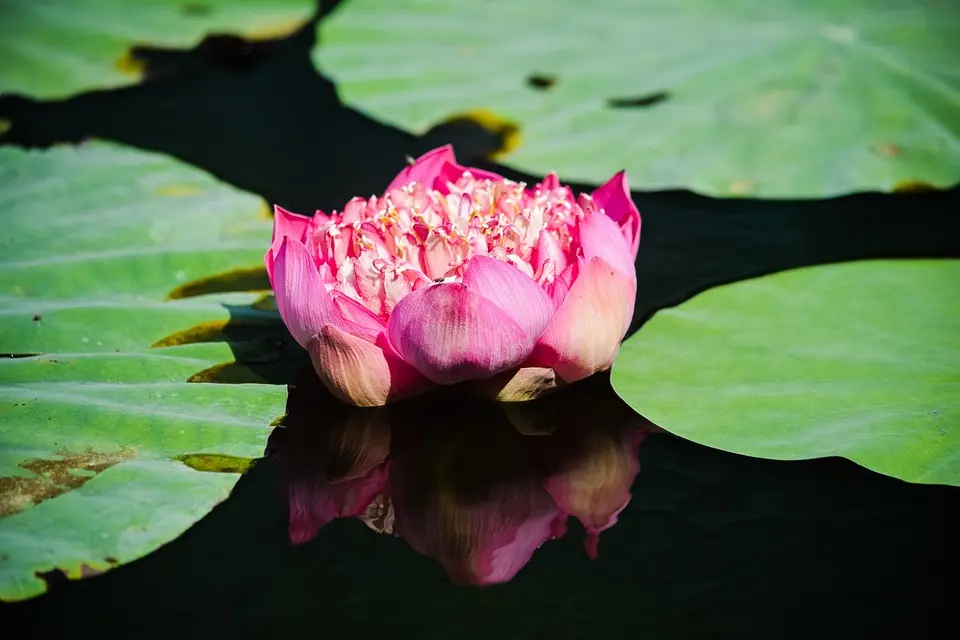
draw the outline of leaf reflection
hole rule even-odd
[[[601,374],[534,402],[501,404],[477,400],[462,389],[452,388],[388,407],[352,408],[330,397],[311,369],[304,369],[291,387],[285,419],[271,436],[267,454],[278,461],[289,507],[289,537],[295,545],[312,540],[323,526],[335,518],[358,518],[379,533],[402,537],[415,551],[438,560],[454,583],[470,585],[496,584],[511,580],[545,541],[564,536],[570,515],[577,519],[586,531],[585,548],[595,558],[600,533],[614,525],[631,498],[630,488],[639,470],[638,445],[655,428],[620,401],[609,385],[609,375]]]

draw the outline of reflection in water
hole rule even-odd
[[[284,425],[272,433],[267,454],[278,459],[289,503],[289,539],[296,545],[313,539],[321,527],[336,518],[358,517],[377,533],[400,536],[417,552],[435,558],[458,584],[495,584],[511,580],[544,542],[565,535],[569,516],[576,518],[586,531],[585,548],[595,558],[600,533],[612,526],[630,499],[630,488],[639,470],[637,446],[653,427],[618,399],[609,384],[609,375],[601,374],[534,402],[508,405],[480,401],[455,388],[387,407],[353,408],[332,399],[311,369],[305,369],[291,386]]]

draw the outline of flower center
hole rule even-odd
[[[565,264],[576,260],[576,234],[585,209],[594,206],[588,195],[575,200],[569,188],[559,186],[554,178],[527,189],[525,184],[506,180],[477,180],[467,171],[454,183],[448,183],[446,193],[415,182],[368,200],[353,198],[340,213],[335,212],[328,218],[316,221],[312,239],[319,267],[331,289],[353,298],[380,315],[388,315],[397,301],[412,290],[439,282],[457,282],[463,277],[467,260],[479,254],[510,263],[546,287],[559,273]]]

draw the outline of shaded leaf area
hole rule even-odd
[[[0,92],[24,94],[46,98],[61,98],[84,91],[133,84],[141,78],[142,65],[129,54],[132,47],[144,43],[178,46],[192,45],[211,32],[238,31],[252,38],[275,37],[290,33],[310,18],[314,3],[310,0],[203,0],[196,2],[181,0],[142,0],[132,3],[121,0],[5,0],[0,9]]]
[[[313,69],[308,57],[316,38],[310,25],[287,39],[251,43],[242,55],[256,60],[238,73],[229,56],[214,56],[202,46],[189,50],[140,50],[146,65],[158,69],[158,77],[143,86],[80,96],[64,102],[39,102],[9,97],[0,99],[0,117],[11,119],[12,127],[2,139],[11,144],[32,147],[96,137],[163,152],[200,167],[236,186],[261,195],[268,201],[302,213],[340,208],[353,196],[380,193],[409,158],[446,142],[454,143],[459,161],[495,170],[513,179],[534,183],[538,177],[493,164],[487,159],[502,151],[504,140],[482,127],[445,126],[441,122],[419,137],[381,123],[339,102],[334,84]],[[794,267],[876,257],[939,257],[960,255],[960,240],[953,231],[955,211],[960,210],[960,187],[943,191],[914,189],[895,194],[864,193],[820,200],[713,198],[686,191],[633,191],[644,220],[638,260],[638,299],[631,333],[657,309],[677,304],[708,287]],[[573,183],[575,191],[590,191],[597,185]]]
[[[295,546],[288,541],[287,492],[275,457],[260,460],[238,483],[230,497],[182,536],[150,556],[88,580],[60,584],[45,596],[5,608],[17,617],[26,635],[97,632],[97,638],[128,637],[135,633],[205,635],[254,637],[301,634],[320,627],[356,629],[360,637],[370,637],[370,611],[389,621],[390,632],[403,637],[581,637],[584,629],[607,636],[797,638],[829,633],[883,637],[896,633],[925,638],[947,621],[947,586],[942,561],[959,531],[948,515],[960,506],[960,490],[909,484],[870,473],[842,459],[779,463],[711,450],[668,435],[650,435],[639,448],[640,471],[631,489],[633,497],[616,526],[605,532],[595,562],[584,554],[579,530],[543,546],[512,583],[484,589],[452,588],[438,563],[411,550],[401,539],[372,533],[358,520],[340,519],[326,524],[313,542]],[[478,447],[475,457],[454,468],[460,492],[482,497],[488,478],[514,467],[492,448]],[[354,466],[368,464],[370,455],[346,446],[314,461],[337,478],[350,478]],[[444,418],[433,413],[397,425],[398,438],[417,437],[403,425],[441,424]],[[329,411],[299,419],[334,428]],[[301,469],[309,472],[308,447],[302,447]],[[350,431],[355,445],[368,433]],[[448,429],[457,431],[457,416],[449,416]],[[311,440],[323,439],[327,431],[319,429]],[[424,615],[423,602],[431,603],[431,615]],[[158,608],[177,615],[156,617]]]
[[[507,157],[512,165],[540,175],[553,170],[572,179],[601,181],[625,167],[635,185],[646,189],[683,187],[714,195],[821,196],[871,189],[887,191],[903,180],[921,180],[944,188],[960,182],[960,75],[960,56],[952,43],[960,39],[960,5],[945,0],[841,0],[825,3],[784,0],[739,0],[730,4],[704,0],[599,0],[587,6],[579,0],[555,0],[546,11],[538,0],[463,2],[459,0],[351,0],[321,25],[322,40],[313,54],[318,67],[338,84],[344,102],[382,121],[421,132],[446,114],[484,108],[519,124],[525,143]],[[530,82],[530,74],[556,82]]]
[[[0,243],[0,351],[20,356],[0,360],[0,599],[21,599],[42,592],[50,572],[57,571],[70,578],[83,577],[138,558],[178,535],[227,495],[236,478],[263,449],[270,422],[281,410],[284,354],[292,341],[276,314],[263,305],[262,278],[248,265],[260,262],[271,224],[261,201],[167,157],[100,142],[42,150],[0,148],[0,206],[8,233]],[[239,385],[191,384],[196,381],[260,383]]]
[[[840,455],[878,472],[909,481],[960,485],[960,433],[957,428],[960,405],[960,307],[960,260],[869,261],[796,270],[708,290],[674,309],[660,310],[622,349],[613,369],[613,383],[621,397],[664,429],[697,442],[743,454],[778,459],[796,459]]]

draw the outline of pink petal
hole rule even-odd
[[[542,229],[539,235],[537,244],[533,253],[533,267],[535,272],[539,272],[544,262],[548,259],[552,259],[556,273],[562,272],[567,266],[567,259],[559,242],[554,234],[546,229]]]
[[[568,265],[556,278],[552,284],[548,285],[547,292],[551,299],[555,307],[559,308],[576,278],[579,271],[579,264],[575,262]]]
[[[432,186],[437,177],[441,174],[441,170],[446,163],[455,163],[452,145],[446,145],[427,152],[415,160],[414,164],[403,169],[394,179],[387,188],[386,193],[396,188],[401,188],[415,181],[420,182],[429,187]]]
[[[287,211],[278,205],[274,205],[274,211],[271,249],[265,254],[265,264],[272,286],[275,258],[284,237],[289,236],[304,243],[306,235],[311,223],[311,218]]]
[[[359,302],[343,294],[335,295],[333,301],[342,318],[342,326],[347,332],[374,344],[376,339],[385,330],[385,322],[376,314]]]
[[[550,172],[542,181],[539,186],[542,190],[551,191],[560,188],[560,182],[558,177],[555,172]]]
[[[600,258],[635,282],[636,278],[635,255],[621,233],[619,228],[611,218],[594,210],[587,213],[579,225],[580,241],[584,260],[588,261],[595,257]]]
[[[465,167],[452,160],[443,165],[440,174],[431,187],[445,194],[449,192],[447,185],[449,183],[456,183],[462,176],[465,171],[469,171],[472,176],[477,180],[489,180],[497,182],[502,181],[503,177],[495,173],[481,169],[472,167]]]
[[[632,318],[636,291],[635,282],[596,256],[584,265],[556,313],[535,347],[527,366],[548,366],[553,368],[564,382],[574,382],[610,367]]]
[[[469,379],[484,378],[516,366],[528,356],[534,342],[509,315],[487,299],[468,290],[465,285],[458,283],[446,283],[429,286],[410,293],[397,304],[387,324],[387,333],[391,344],[405,361],[411,364],[429,379],[440,384],[452,384]]]
[[[336,309],[310,254],[300,241],[287,235],[282,239],[274,264],[274,292],[278,309],[287,328],[300,345],[305,347],[324,325],[340,323],[340,315]]]
[[[476,256],[468,262],[463,282],[469,291],[478,294],[491,301],[504,311],[522,328],[529,338],[535,341],[546,327],[555,310],[554,306],[549,297],[535,281],[510,264],[484,256]]]
[[[411,367],[391,353],[378,346],[346,332],[331,323],[324,326],[308,346],[310,356],[319,377],[330,392],[342,401],[359,407],[380,406],[392,401],[412,395],[426,388],[422,377]]]
[[[641,218],[638,210],[631,197],[626,171],[621,171],[593,192],[592,196],[596,203],[603,208],[607,216],[616,222],[628,244],[631,250],[631,254],[635,259],[638,249],[640,240]]]

